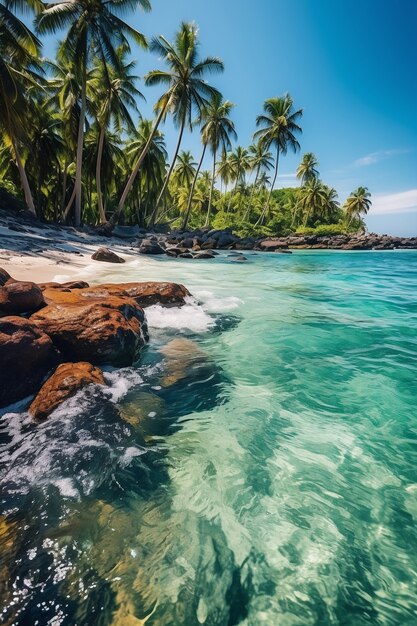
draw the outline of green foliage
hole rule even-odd
[[[54,60],[41,59],[41,42],[15,14],[19,3],[0,0],[0,173],[3,189],[0,198],[9,207],[23,200],[28,209],[44,220],[63,220],[96,224],[108,220],[151,227],[156,219],[184,228],[198,228],[208,224],[217,228],[231,227],[240,235],[285,235],[295,231],[328,234],[364,229],[362,218],[372,205],[367,187],[359,187],[350,195],[342,210],[335,190],[320,180],[314,153],[305,153],[297,170],[301,186],[296,188],[274,189],[281,159],[290,151],[298,152],[302,110],[295,107],[289,94],[265,100],[261,114],[257,117],[253,143],[248,147],[233,145],[237,138],[232,115],[234,107],[207,78],[224,70],[222,61],[215,57],[199,58],[199,30],[195,24],[182,23],[172,43],[162,36],[152,38],[149,48],[163,61],[165,67],[149,72],[145,79],[145,87],[160,87],[162,92],[155,103],[155,120],[143,120],[140,114],[141,93],[129,42],[133,40],[143,48],[148,47],[144,36],[119,17],[124,9],[150,9],[149,0],[60,0],[50,5],[34,0],[28,3],[40,34],[60,32],[63,37]],[[163,134],[159,128],[170,115],[179,130],[177,145],[169,162]],[[183,138],[193,127],[200,127],[201,151],[197,156],[183,150]]]

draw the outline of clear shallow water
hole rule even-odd
[[[177,310],[147,309],[153,338],[137,367],[105,373],[111,387],[103,394],[93,388],[62,406],[46,424],[34,428],[18,408],[1,418],[0,581],[4,623],[19,625],[184,625],[235,626],[416,625],[417,617],[417,252],[387,253],[298,252],[291,255],[258,254],[245,264],[231,263],[225,255],[207,263],[143,258],[110,271],[93,266],[86,273],[86,279],[113,281],[163,279],[184,282],[203,304]]]

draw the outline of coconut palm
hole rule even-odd
[[[243,219],[246,221],[252,205],[254,195],[257,189],[258,180],[262,171],[264,173],[272,168],[274,164],[272,158],[272,154],[260,141],[255,144],[251,144],[249,148],[251,168],[255,173],[255,177],[247,209]]]
[[[41,45],[39,40],[21,20],[12,11],[39,11],[43,4],[37,0],[24,1],[14,0],[0,0],[0,132],[4,144],[8,147],[17,166],[27,208],[32,214],[36,215],[33,199],[21,152],[26,139],[27,121],[30,104],[27,95],[27,90],[34,84],[32,70],[39,69],[37,62],[39,52]]]
[[[152,120],[141,119],[139,123],[138,131],[136,131],[133,138],[127,143],[126,152],[130,165],[130,173],[134,164],[137,160],[137,156],[143,153],[145,147],[149,142],[149,146],[143,159],[140,171],[138,175],[137,196],[137,204],[136,208],[138,217],[138,222],[144,227],[146,220],[147,209],[152,206],[156,200],[157,194],[163,182],[165,171],[167,156],[163,134],[159,130],[155,131]],[[142,212],[142,205],[144,205],[144,209]]]
[[[214,94],[205,111],[205,122],[202,128],[202,133],[203,141],[210,147],[213,157],[212,177],[205,227],[209,224],[211,210],[213,189],[214,188],[216,172],[216,163],[217,153],[220,148],[224,154],[231,149],[231,139],[238,139],[233,122],[230,118],[230,113],[234,105],[229,101],[224,101],[220,94]]]
[[[172,115],[175,124],[179,129],[179,135],[173,158],[155,206],[151,219],[151,225],[155,224],[159,205],[169,181],[180,147],[184,130],[187,125],[191,128],[194,115],[200,116],[210,99],[219,92],[205,81],[205,76],[210,73],[223,71],[224,67],[220,59],[213,57],[208,57],[200,60],[198,53],[198,29],[194,24],[182,23],[173,44],[169,42],[162,36],[153,39],[150,46],[151,50],[159,55],[169,67],[168,71],[160,70],[155,70],[148,73],[145,79],[146,86],[156,86],[163,85],[168,88],[158,100],[154,108],[157,113],[153,128],[155,133],[162,120],[166,118],[168,113]],[[128,194],[152,140],[150,135],[148,143],[138,158],[120,199],[117,214],[122,211]]]
[[[313,216],[321,214],[326,203],[327,199],[327,194],[325,186],[319,179],[311,178],[304,186],[300,188],[298,196],[298,205],[304,217],[304,226],[306,226],[310,218]]]
[[[88,63],[93,56],[98,56],[102,61],[104,65],[112,64],[116,69],[120,69],[119,57],[116,53],[116,47],[124,46],[129,50],[128,36],[144,49],[148,46],[145,37],[118,16],[124,9],[140,7],[146,10],[150,10],[150,0],[62,0],[54,4],[47,5],[37,19],[37,31],[42,34],[53,33],[64,28],[69,28],[61,45],[62,53],[71,59],[80,76],[81,84],[81,102],[77,144],[75,186],[75,224],[79,225],[81,220],[82,198],[82,164],[86,110],[87,82],[87,75]]]
[[[304,184],[313,178],[319,178],[319,173],[317,167],[318,163],[317,159],[313,153],[309,152],[309,153],[304,154],[301,162],[297,169],[296,174],[297,178],[301,180],[301,184]]]
[[[97,103],[95,115],[99,129],[96,169],[95,173],[97,193],[97,201],[101,223],[106,222],[101,185],[101,165],[105,136],[109,126],[112,124],[119,137],[125,127],[130,132],[135,132],[135,126],[131,116],[131,111],[139,113],[136,102],[138,98],[145,98],[135,86],[136,77],[130,73],[135,67],[135,61],[126,62],[127,47],[121,46],[115,51],[118,58],[117,66],[113,68],[97,60],[94,68],[89,86],[93,96],[93,101]]]
[[[349,195],[344,205],[344,209],[347,220],[347,227],[348,229],[353,219],[359,218],[363,215],[367,214],[372,204],[371,199],[371,195],[367,187],[360,186]]]
[[[340,204],[338,200],[338,195],[336,189],[328,186],[324,184],[324,197],[323,204],[321,209],[320,218],[328,223],[331,223],[337,220]]]
[[[208,144],[206,139],[200,130],[202,146],[202,150],[200,158],[197,166],[189,193],[186,207],[182,224],[182,230],[186,230],[191,210],[192,203],[194,195],[195,188],[201,168],[203,163],[207,148]],[[202,116],[204,116],[204,111]]]
[[[181,187],[186,187],[188,190],[195,175],[197,165],[198,164],[194,162],[193,157],[190,151],[181,151],[178,156],[177,161],[174,172],[175,180],[177,184]]]
[[[289,94],[283,95],[285,96],[272,98],[265,101],[264,106],[264,114],[258,116],[256,122],[259,129],[254,133],[254,138],[260,141],[263,146],[268,149],[274,147],[276,152],[275,163],[275,169],[273,179],[264,209],[255,225],[261,223],[267,210],[276,181],[278,173],[280,154],[285,155],[290,148],[294,153],[301,147],[296,137],[302,130],[298,123],[303,113],[301,109],[297,110],[294,109],[293,100]]]

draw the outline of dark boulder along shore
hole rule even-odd
[[[343,234],[331,236],[307,235],[294,234],[283,237],[261,237],[251,236],[242,238],[233,233],[232,227],[220,230],[205,228],[192,231],[173,231],[168,233],[148,232],[140,232],[137,239],[132,242],[133,246],[140,254],[151,255],[165,255],[176,258],[185,259],[208,260],[214,258],[218,250],[251,251],[259,251],[289,254],[294,250],[308,249],[335,250],[376,250],[417,249],[417,237],[408,238],[370,233],[363,233]]]
[[[0,408],[37,393],[43,385],[39,399],[35,400],[30,412],[38,420],[44,419],[62,401],[90,382],[104,384],[97,365],[128,366],[136,362],[149,339],[145,308],[157,304],[165,307],[182,306],[191,295],[183,285],[165,282],[154,282],[90,285],[83,281],[72,281],[60,284],[53,282],[38,284],[15,280],[4,270],[0,268],[0,343]]]

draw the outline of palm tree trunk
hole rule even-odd
[[[249,202],[247,211],[245,213],[243,220],[244,222],[248,218],[249,212],[250,211],[253,200],[254,192],[255,194],[256,187],[260,172],[260,165],[258,165],[254,182]]]
[[[111,224],[115,224],[124,208],[127,197],[132,186],[142,163],[147,153],[167,107],[167,103],[161,110],[154,124],[152,131],[141,153],[138,158],[127,182],[118,204],[118,206],[110,221]]]
[[[81,220],[82,196],[82,164],[84,141],[84,131],[86,108],[86,85],[87,81],[86,70],[87,63],[86,52],[85,53],[83,67],[82,85],[81,104],[80,117],[79,121],[77,145],[76,162],[75,189],[75,226],[80,226]]]
[[[206,219],[205,226],[208,226],[209,224],[211,209],[212,201],[212,197],[215,179],[216,156],[216,148],[213,153],[213,165],[212,178],[209,196],[209,201]]]
[[[96,165],[96,179],[97,195],[97,199],[100,221],[103,224],[107,222],[106,217],[103,205],[103,199],[101,185],[101,166],[103,150],[105,133],[105,128],[104,123],[100,130],[97,158]]]
[[[195,187],[198,177],[204,158],[207,146],[207,144],[204,144],[200,160],[196,171],[194,177],[190,191],[186,210],[182,226],[182,230],[186,230],[188,223],[189,217],[191,210],[192,203]]]
[[[24,194],[27,207],[30,212],[36,217],[36,212],[31,191],[26,172],[17,147],[17,144],[12,137],[12,145],[19,173]]]
[[[60,207],[60,214],[62,215],[64,210],[65,202],[66,191],[68,172],[68,165],[67,161],[65,161],[64,166],[63,178],[62,189],[62,193]]]
[[[277,146],[277,151],[274,177],[271,185],[265,205],[259,218],[255,224],[255,227],[262,222],[268,208],[277,177],[278,173],[279,161],[279,146]]]
[[[176,161],[179,151],[182,139],[185,126],[185,116],[181,123],[180,131],[174,155],[168,172],[166,176],[161,190],[158,197],[153,211],[151,216],[150,225],[151,229],[154,226],[156,221],[159,205],[164,194],[170,179],[172,173],[175,166]]]

